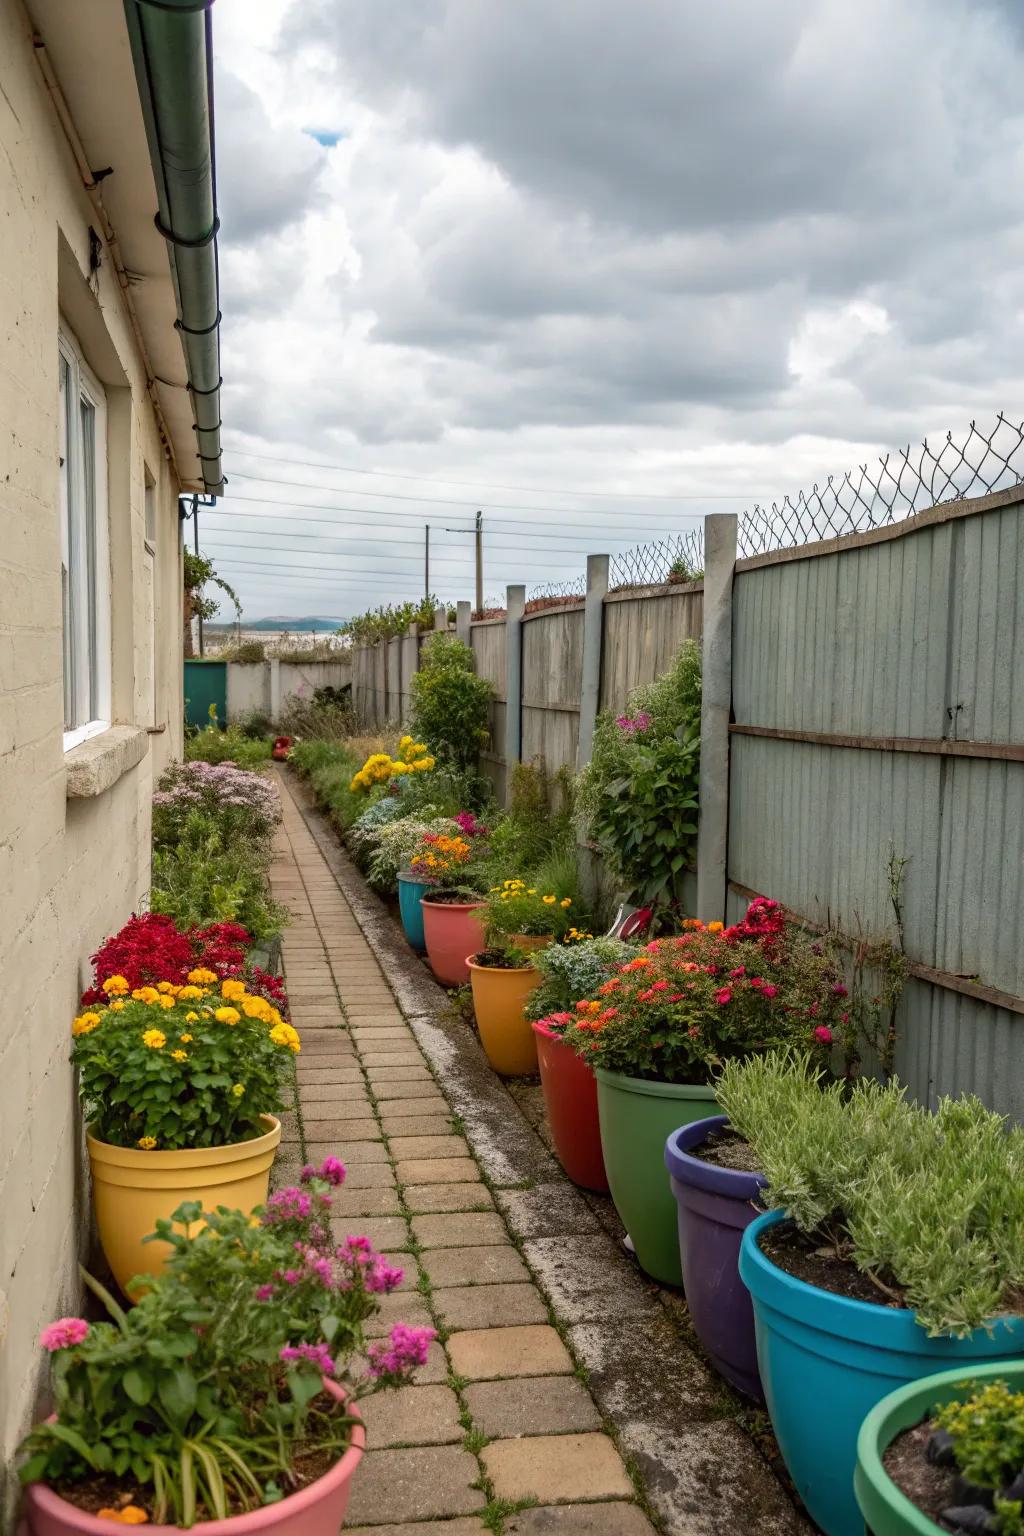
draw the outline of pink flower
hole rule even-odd
[[[750,978],[750,987],[756,989],[761,989],[765,985],[763,980],[764,979],[758,976]]]
[[[722,1006],[726,1005],[732,1000],[732,991],[728,988],[723,988],[715,993],[715,999],[718,1004]]]
[[[743,977],[745,974],[745,967],[741,965],[742,966],[737,967],[729,972],[729,976],[733,979]]]
[[[824,1044],[830,1044],[833,1038],[831,1029],[825,1025],[818,1025],[813,1032],[815,1039]]]
[[[397,1288],[401,1283],[404,1272],[401,1268],[389,1265],[384,1259],[378,1257],[375,1263],[364,1273],[364,1284],[367,1291],[389,1293]]]
[[[55,1321],[42,1331],[39,1341],[42,1347],[51,1352],[76,1346],[84,1341],[89,1331],[89,1324],[82,1318],[66,1317]]]
[[[346,1170],[344,1164],[332,1155],[325,1158],[315,1176],[335,1186],[340,1186],[346,1178]],[[302,1171],[304,1178],[306,1170]]]
[[[256,1300],[261,1302],[269,1300],[274,1294],[275,1287],[272,1284],[268,1283],[258,1287],[255,1293]]]
[[[848,990],[844,984],[835,984],[832,989],[833,994],[838,997],[844,997],[848,995]]]
[[[770,999],[775,998],[778,994],[778,987],[772,984],[767,983],[762,986],[762,995]]]
[[[326,1343],[319,1344],[302,1344],[298,1346],[283,1346],[279,1353],[279,1358],[286,1363],[306,1361],[313,1365],[324,1375],[334,1375],[335,1365],[330,1355]]]
[[[305,1219],[311,1214],[312,1200],[308,1193],[293,1186],[277,1192],[269,1198],[262,1222],[265,1226]]]
[[[426,1363],[429,1346],[437,1333],[431,1328],[415,1328],[399,1323],[392,1328],[388,1341],[371,1344],[367,1352],[368,1362],[368,1374],[377,1377],[385,1375],[402,1374]]]

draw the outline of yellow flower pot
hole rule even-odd
[[[183,1201],[199,1201],[206,1211],[221,1205],[248,1211],[267,1201],[270,1171],[281,1136],[281,1124],[274,1116],[264,1115],[267,1133],[249,1140],[220,1147],[169,1151],[145,1151],[108,1144],[86,1135],[93,1183],[93,1201],[100,1241],[110,1269],[123,1292],[136,1274],[159,1274],[170,1245],[157,1241],[144,1244],[143,1239],[154,1231],[158,1218],[168,1218]]]
[[[481,1040],[492,1067],[501,1075],[514,1076],[538,1072],[536,1041],[531,1024],[524,1018],[524,1006],[527,996],[541,981],[540,973],[533,967],[510,969],[478,966],[472,956],[466,962],[470,973],[474,1008]]]

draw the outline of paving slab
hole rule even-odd
[[[407,1185],[403,1187],[403,1196],[408,1209],[414,1213],[436,1213],[493,1209],[493,1198],[482,1183],[439,1184]]]
[[[437,1249],[422,1255],[422,1264],[433,1284],[439,1287],[472,1286],[528,1281],[531,1275],[513,1246],[502,1246]]]
[[[548,1322],[548,1312],[543,1299],[533,1284],[516,1284],[474,1285],[434,1288],[432,1303],[440,1319],[450,1330],[472,1330]]]
[[[560,1375],[470,1383],[464,1390],[465,1400],[476,1427],[492,1439],[508,1439],[520,1436],[596,1431],[601,1429],[601,1418],[587,1390],[575,1376]]]
[[[476,1246],[508,1243],[508,1234],[501,1217],[495,1212],[459,1212],[455,1213],[421,1214],[413,1217],[413,1234],[424,1249]],[[406,1165],[399,1163],[399,1170]]]
[[[493,1484],[495,1497],[512,1501],[534,1497],[545,1504],[610,1497],[627,1498],[634,1492],[629,1476],[611,1439],[603,1432],[520,1438],[493,1442],[482,1450],[481,1459]]]
[[[393,1391],[381,1391],[363,1400],[360,1407],[367,1431],[367,1447],[371,1450],[403,1445],[461,1443],[465,1432],[459,1422],[460,1407],[456,1394],[444,1385],[427,1385],[401,1388]]]
[[[354,1482],[346,1524],[370,1519],[377,1522],[414,1520],[467,1514],[482,1508],[487,1500],[481,1490],[473,1486],[480,1476],[476,1458],[459,1446],[439,1446],[366,1451]]]
[[[397,1176],[402,1184],[439,1183],[457,1183],[472,1182],[480,1178],[474,1161],[467,1156],[463,1158],[433,1159],[409,1159],[400,1161],[396,1166]]]
[[[448,1340],[448,1351],[455,1373],[471,1381],[571,1373],[574,1367],[571,1358],[555,1329],[548,1325],[528,1325],[522,1326],[484,1329],[453,1333]]]
[[[639,1506],[616,1501],[593,1504],[574,1504],[555,1506],[540,1506],[523,1510],[509,1517],[505,1523],[505,1536],[656,1536],[655,1529]],[[692,1527],[692,1536],[713,1536],[710,1526]],[[358,1536],[354,1531],[345,1536]]]

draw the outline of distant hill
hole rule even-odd
[[[312,617],[269,617],[253,620],[244,618],[242,626],[246,631],[277,632],[285,630],[292,632],[313,633],[334,632],[344,623],[345,619],[314,616]],[[209,631],[233,631],[237,626],[233,623],[209,623],[204,626]]]

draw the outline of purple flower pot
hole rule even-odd
[[[727,1169],[693,1156],[690,1151],[729,1123],[726,1116],[713,1116],[681,1127],[666,1139],[665,1160],[677,1204],[679,1246],[686,1299],[696,1333],[720,1374],[732,1385],[760,1403],[765,1401],[758,1370],[752,1302],[737,1268],[743,1231],[763,1210],[757,1200],[766,1180],[760,1175]]]

